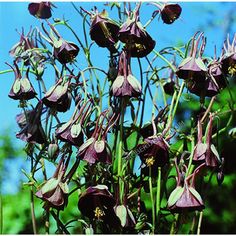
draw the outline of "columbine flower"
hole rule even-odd
[[[43,105],[42,101],[39,101],[37,105],[34,110],[31,111],[26,113],[26,122],[24,126],[22,124],[22,128],[21,131],[16,134],[16,137],[24,141],[31,143],[37,143],[42,144],[46,142],[45,134],[41,124],[41,116]]]
[[[73,62],[76,56],[78,55],[79,51],[79,47],[75,44],[72,42],[67,41],[62,38],[61,38],[58,40],[53,42],[53,54],[58,61],[63,64],[70,63],[68,62]]]
[[[76,146],[80,146],[83,142],[83,138],[82,125],[88,114],[90,110],[90,106],[91,104],[90,103],[85,111],[85,108],[88,103],[87,101],[79,110],[77,114],[77,110],[80,104],[81,104],[81,100],[77,105],[75,109],[75,111],[70,120],[64,124],[56,130],[56,138],[57,138],[62,141],[70,143],[72,145]]]
[[[55,6],[50,2],[33,2],[35,3],[30,3],[28,6],[29,13],[35,17],[42,19],[48,19],[52,16],[51,11],[52,6]]]
[[[224,52],[222,59],[221,58],[222,65],[222,69],[225,75],[229,75],[234,76],[236,75],[236,34],[235,33],[233,40],[231,45],[229,41],[229,36],[228,34],[227,41],[224,45],[224,49],[223,54]]]
[[[69,110],[71,103],[71,94],[69,90],[69,81],[65,81],[67,80],[64,78],[60,78],[56,83],[56,84],[49,89],[46,93],[43,99],[43,103],[48,107],[52,108],[60,112],[65,112],[68,110]]]
[[[149,169],[150,166],[152,170],[152,173],[157,173],[158,166],[159,167],[163,167],[169,160],[169,147],[167,143],[163,137],[154,135],[144,139],[144,143],[138,145],[137,148],[137,152],[140,157],[143,164],[143,168],[148,169]]]
[[[125,43],[125,47],[130,53],[131,57],[144,57],[148,55],[154,48],[156,43],[146,31],[143,27],[139,20],[139,13],[140,3],[133,12],[129,12],[128,18],[125,23],[121,26],[118,36],[120,41],[124,42]]]
[[[179,4],[170,4],[166,3],[168,4],[164,4],[162,8],[160,10],[161,17],[164,23],[168,24],[172,24],[174,21],[178,19],[182,11],[182,9]]]
[[[130,63],[130,57],[126,51],[124,49],[121,54],[119,58],[119,62],[118,75],[112,85],[112,90],[113,96],[120,97],[128,96],[129,97],[138,97],[141,93],[142,88],[138,80],[132,75]]]
[[[86,189],[86,191],[80,196],[78,204],[78,207],[82,215],[86,216],[91,220],[95,220],[102,221],[107,223],[111,223],[116,217],[113,207],[114,207],[116,202],[112,195],[108,190],[108,187],[104,185],[99,185],[95,186],[92,186]]]
[[[23,79],[18,66],[14,60],[14,64],[15,68],[13,67],[9,64],[8,65],[13,69],[15,77],[15,80],[10,91],[8,95],[9,97],[15,100],[29,100],[35,98],[35,97],[37,94],[34,89],[30,81],[29,80],[29,68],[27,69],[25,77]]]
[[[45,203],[44,207],[46,208],[51,207],[55,208],[59,210],[63,210],[66,205],[67,206],[69,189],[67,184],[64,180],[64,175],[66,171],[66,166],[64,163],[64,158],[62,158],[59,163],[54,174],[52,178],[48,179],[44,185],[36,192],[36,196],[44,201]]]
[[[91,138],[89,138],[81,147],[80,145],[78,156],[82,159],[86,161],[91,164],[93,164],[97,162],[103,162],[109,164],[113,163],[112,162],[111,155],[111,151],[109,146],[106,140],[106,137],[109,130],[115,123],[117,119],[114,119],[115,115],[112,116],[109,121],[106,125],[106,128],[103,128],[103,123],[105,118],[108,111],[105,112],[101,113],[97,120],[95,128]],[[101,123],[100,122],[100,118],[103,117]]]
[[[99,47],[105,47],[109,49],[112,53],[117,52],[117,50],[114,45],[118,40],[118,33],[120,28],[118,24],[109,18],[107,13],[104,9],[104,11],[100,13],[99,14],[96,8],[94,13],[86,12],[90,15],[91,19],[90,35],[92,40],[94,40]]]
[[[180,213],[184,211],[193,211],[197,210],[200,211],[205,208],[204,205],[203,201],[199,193],[196,191],[195,186],[195,177],[196,175],[205,164],[204,163],[197,168],[195,169],[194,173],[185,178],[185,176],[187,168],[184,164],[185,171],[180,171],[175,160],[175,163],[177,174],[177,185],[175,189],[173,190],[168,199],[168,208],[169,208],[171,212],[176,212]]]
[[[194,36],[192,40],[192,47],[188,57],[181,62],[176,72],[177,76],[187,81],[187,83],[189,82],[197,84],[201,82],[205,81],[207,69],[201,57],[203,53],[206,42],[205,40],[206,40],[202,33],[198,36],[197,40],[195,39],[196,35],[196,33]],[[199,48],[198,58],[197,55],[199,42],[202,38],[202,43],[200,49]]]

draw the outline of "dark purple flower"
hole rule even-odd
[[[90,164],[93,164],[99,162],[103,162],[108,164],[112,164],[111,152],[110,148],[106,140],[107,133],[109,130],[115,123],[117,119],[114,119],[115,115],[112,116],[104,129],[103,124],[103,123],[106,117],[106,115],[108,111],[105,112],[101,113],[101,114],[97,120],[96,125],[96,126],[92,135],[81,147],[80,145],[78,156],[82,159],[86,161]],[[102,118],[101,124],[100,122],[99,124],[101,116]]]
[[[43,200],[45,203],[44,208],[52,207],[62,211],[67,204],[68,200],[69,189],[67,184],[64,180],[64,175],[66,171],[66,166],[64,163],[64,158],[62,158],[59,163],[54,174],[52,178],[48,179],[41,188],[37,191],[35,195],[39,198]]]
[[[69,110],[71,103],[71,94],[69,90],[69,82],[62,78],[60,78],[56,83],[56,84],[49,89],[45,95],[43,99],[43,103],[48,107],[55,109],[57,111],[61,112],[65,112],[68,110]]]
[[[199,167],[194,170],[194,173],[186,177],[185,176],[187,168],[184,164],[185,171],[180,171],[178,167],[176,161],[175,163],[177,174],[177,184],[176,188],[172,191],[168,199],[168,207],[171,212],[176,213],[174,212],[180,213],[184,211],[196,211],[194,210],[200,211],[205,208],[204,205],[203,201],[200,194],[199,194],[195,188],[195,176],[205,164],[200,165]]]
[[[192,47],[188,57],[183,60],[178,67],[176,73],[178,77],[183,79],[187,81],[187,84],[189,81],[197,84],[205,81],[207,69],[201,57],[203,53],[206,42],[206,40],[202,33],[198,36],[197,40],[195,39],[196,35],[196,33],[194,36],[192,40]],[[199,42],[202,38],[202,43],[200,49],[199,48],[198,58],[197,55]]]
[[[18,66],[14,60],[14,64],[15,68],[13,67],[9,64],[8,65],[13,69],[15,77],[15,80],[10,91],[8,95],[9,97],[15,100],[29,100],[35,98],[35,97],[37,94],[34,89],[30,81],[29,80],[29,68],[27,69],[25,77],[23,79]]]
[[[158,167],[162,167],[169,162],[169,147],[167,143],[163,137],[154,135],[144,139],[144,143],[138,145],[136,150],[138,155],[139,155],[145,169],[149,169],[150,166],[152,170],[152,173],[157,173],[157,171]]]
[[[170,4],[166,3],[168,4],[164,4],[162,8],[160,10],[161,17],[164,23],[168,24],[172,24],[174,21],[178,19],[182,11],[182,9],[179,4]]]
[[[119,58],[118,76],[117,76],[112,85],[112,92],[113,96],[120,97],[126,97],[124,96],[133,97],[137,97],[141,95],[142,88],[139,82],[132,74],[130,63],[130,57],[126,51],[124,49],[121,54]]]
[[[28,6],[29,13],[35,17],[42,19],[48,19],[52,16],[51,11],[52,6],[55,6],[50,2],[33,2],[35,3],[30,3]]]
[[[228,35],[227,41],[224,45],[223,55],[221,59],[222,65],[222,71],[223,71],[225,75],[235,76],[236,74],[236,34],[235,34],[233,39],[232,44],[230,44],[229,37]]]
[[[76,56],[78,55],[79,51],[79,47],[75,44],[72,42],[67,41],[61,38],[58,40],[53,42],[53,54],[58,61],[63,64],[70,63],[68,62],[73,62]]]
[[[24,141],[31,143],[37,143],[42,144],[46,142],[46,137],[43,129],[41,123],[41,116],[43,105],[42,101],[39,101],[36,107],[32,111],[28,112],[26,112],[26,122],[24,126],[23,127],[23,123],[20,125],[22,125],[22,129],[16,135],[16,137]]]
[[[91,104],[90,103],[85,111],[85,109],[88,103],[87,101],[79,110],[77,110],[81,103],[81,100],[77,105],[74,113],[69,121],[59,127],[56,131],[56,138],[57,138],[62,141],[70,143],[72,145],[76,146],[80,146],[83,142],[83,136],[82,127],[83,123],[87,116],[90,110],[90,106]]]
[[[125,47],[130,53],[131,57],[144,57],[148,55],[154,48],[156,43],[146,31],[143,27],[139,20],[139,13],[140,3],[133,12],[129,12],[128,18],[125,23],[121,26],[118,36],[120,41],[124,43],[125,43]]]
[[[109,18],[108,19],[107,13],[104,9],[104,11],[100,13],[95,9],[95,13],[89,13],[91,18],[91,22],[90,33],[91,39],[95,41],[98,46],[107,48],[113,53],[117,52],[117,50],[114,45],[117,43],[118,39],[118,33],[120,28],[118,24]]]
[[[103,185],[98,185],[96,186],[92,186],[86,189],[86,191],[80,196],[78,204],[78,207],[82,215],[86,216],[91,220],[97,220],[102,221],[108,223],[113,221],[116,217],[113,207],[114,207],[116,202],[112,195],[109,191],[107,186]]]

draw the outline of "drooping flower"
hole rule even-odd
[[[115,43],[119,42],[118,41],[118,33],[120,28],[118,24],[116,22],[109,18],[107,13],[104,9],[101,13],[98,13],[97,9],[92,13],[86,12],[90,15],[91,19],[90,34],[91,39],[94,40],[99,47],[105,47],[109,49],[111,53],[114,53],[118,51],[115,47]]]
[[[46,142],[46,137],[44,131],[42,127],[41,121],[41,117],[43,105],[42,101],[40,100],[35,108],[31,111],[26,113],[26,123],[22,124],[22,128],[16,135],[16,137],[24,141],[31,143],[37,143],[42,144]]]
[[[76,146],[80,146],[83,142],[83,136],[82,127],[83,123],[87,116],[90,110],[90,106],[91,104],[90,103],[85,111],[85,109],[88,103],[89,102],[85,102],[83,106],[78,110],[77,110],[81,103],[81,100],[77,105],[75,109],[74,113],[69,121],[62,125],[57,129],[56,130],[56,138],[57,138],[62,141],[70,143],[72,145]]]
[[[114,226],[114,220],[119,221],[116,216],[113,208],[115,207],[116,202],[112,195],[109,191],[107,186],[103,185],[95,185],[97,186],[92,186],[86,189],[86,191],[80,196],[78,204],[78,207],[82,215],[86,216],[91,220],[97,220],[111,225]]]
[[[142,167],[145,171],[148,173],[149,166],[152,170],[152,174],[157,173],[158,167],[162,167],[169,162],[169,146],[166,141],[162,136],[163,135],[156,136],[158,135],[154,135],[144,139],[144,143],[138,145],[137,148],[137,152],[143,164]]]
[[[126,97],[124,96],[133,97],[138,97],[141,93],[142,89],[140,84],[139,82],[132,74],[130,62],[130,57],[128,53],[124,50],[121,54],[119,58],[118,75],[114,81],[112,85],[112,92],[113,96],[120,97]]]
[[[162,8],[160,10],[161,17],[164,23],[168,24],[172,24],[174,21],[178,19],[181,14],[182,10],[182,9],[179,4],[173,4],[167,3],[165,4],[164,4]]]
[[[24,78],[22,78],[22,76],[18,67],[17,63],[14,60],[14,64],[15,68],[13,67],[9,64],[8,65],[13,69],[15,77],[15,80],[10,91],[8,95],[9,97],[15,100],[29,100],[35,98],[35,97],[37,94],[34,89],[29,79],[29,66],[26,72],[26,74]]]
[[[58,61],[63,64],[70,63],[68,62],[73,62],[77,55],[78,55],[79,51],[79,47],[75,44],[72,42],[67,41],[62,38],[61,38],[58,40],[53,42],[53,54]]]
[[[48,19],[52,16],[51,12],[52,6],[56,7],[50,2],[32,2],[34,3],[30,3],[28,6],[29,13],[35,17],[42,19]]]
[[[66,166],[64,162],[64,158],[63,156],[59,163],[53,176],[49,179],[44,184],[35,194],[38,198],[42,199],[45,203],[44,207],[46,208],[50,207],[55,208],[62,211],[67,204],[68,200],[69,189],[67,184],[65,180],[64,181],[64,177],[66,170]]]
[[[109,146],[106,140],[107,138],[107,134],[109,130],[115,123],[117,119],[115,119],[115,114],[111,117],[105,128],[103,128],[103,123],[106,117],[108,110],[101,114],[97,120],[96,125],[96,126],[92,135],[81,147],[80,145],[78,156],[82,159],[86,161],[90,164],[93,164],[99,162],[103,162],[109,164],[113,163],[112,162],[111,155],[111,151]],[[100,121],[101,116],[102,117],[102,121],[100,123]]]
[[[185,176],[187,168],[185,165],[181,168],[185,168],[185,170],[181,171],[179,169],[177,165],[176,160],[175,163],[177,174],[177,184],[176,188],[172,191],[168,199],[168,207],[171,212],[176,213],[180,213],[184,211],[196,211],[194,210],[200,211],[204,209],[204,204],[201,196],[197,191],[195,188],[195,177],[196,175],[205,164],[204,163],[195,169],[193,173],[187,177]]]
[[[178,67],[176,73],[178,77],[183,79],[187,81],[188,84],[189,80],[191,82],[195,82],[197,85],[197,83],[205,81],[207,69],[202,59],[202,56],[206,42],[206,40],[202,33],[198,36],[197,41],[195,38],[198,32],[194,35],[194,36],[192,40],[192,46],[189,54],[188,57],[183,60]],[[202,40],[202,43],[198,52],[198,49],[199,41]],[[197,55],[197,51],[198,53],[198,58]]]
[[[128,14],[128,18],[124,24],[120,28],[118,36],[120,41],[126,44],[125,45],[126,50],[130,52],[131,57],[139,57],[139,58],[147,56],[154,48],[156,43],[146,31],[143,27],[139,19],[139,16],[140,2],[133,12],[129,12]]]
[[[68,81],[64,78],[60,78],[56,83],[56,84],[49,89],[46,93],[43,99],[43,103],[48,107],[55,109],[57,111],[61,112],[65,112],[68,110],[69,110],[71,103],[71,93],[69,89],[69,81]]]
[[[223,55],[221,59],[222,66],[222,70],[225,75],[235,76],[236,74],[236,34],[235,34],[231,44],[230,45],[229,36],[228,34],[227,40],[228,41],[224,43],[223,51]]]

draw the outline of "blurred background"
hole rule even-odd
[[[1,90],[0,97],[0,166],[0,186],[2,206],[3,234],[24,234],[33,232],[30,217],[30,195],[28,187],[24,187],[24,182],[27,182],[22,170],[28,171],[30,163],[23,151],[24,143],[15,138],[18,127],[15,121],[15,117],[20,111],[17,101],[11,100],[8,96],[14,77],[12,73],[1,73],[1,71],[9,69],[5,62],[12,63],[12,59],[9,54],[9,50],[18,42],[20,37],[19,33],[23,26],[26,33],[29,31],[30,27],[40,26],[41,22],[28,13],[28,2],[0,2],[0,85]],[[207,45],[205,53],[211,55],[215,45],[217,49],[217,55],[220,54],[222,45],[228,34],[232,37],[236,30],[236,2],[198,2],[191,3],[185,2],[180,4],[182,8],[182,12],[181,19],[177,20],[173,25],[165,25],[156,17],[154,21],[148,26],[148,30],[153,38],[155,38],[157,42],[155,49],[160,50],[165,47],[183,44],[187,42],[196,31],[204,31],[207,38]],[[204,212],[202,228],[201,233],[228,234],[236,233],[236,228],[235,224],[236,220],[236,202],[235,198],[236,190],[236,176],[235,139],[229,140],[227,131],[220,136],[218,141],[223,149],[224,156],[226,160],[225,171],[225,180],[221,187],[218,186],[216,181],[213,177],[211,190],[206,191],[206,204],[207,208]],[[70,2],[55,2],[56,8],[53,9],[53,17],[61,19],[65,18],[73,28],[77,34],[82,36],[81,18]],[[63,215],[65,221],[77,216],[77,198],[71,200],[70,205]],[[141,12],[141,21],[144,25],[151,16],[156,7],[144,3]],[[183,103],[179,111],[178,118],[185,126],[185,121],[186,117],[183,113],[185,109],[194,110],[195,100],[194,96],[190,103]],[[85,2],[74,2],[77,7],[81,6],[88,11],[95,5],[97,6],[99,11],[103,10],[105,3]],[[104,52],[104,60],[100,60],[100,54],[95,54],[93,59],[96,66],[108,69],[108,55]],[[43,212],[40,200],[36,199],[36,215],[38,227],[43,227],[40,217]],[[75,41],[72,35],[65,31],[62,27],[60,33],[66,38]],[[222,93],[218,98],[218,104],[226,102],[226,94]],[[74,233],[81,233],[78,228],[74,228]],[[232,87],[235,96],[235,82]],[[50,81],[50,73],[46,75]],[[99,55],[99,60],[96,60],[96,55]],[[109,17],[113,17],[112,12]],[[79,66],[83,67],[83,63]]]

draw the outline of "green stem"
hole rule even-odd
[[[192,172],[193,171],[192,162],[194,152],[195,142],[193,136],[191,139],[191,152],[188,164],[188,168],[186,173],[186,177],[190,175]]]
[[[158,219],[159,212],[160,210],[161,196],[160,197],[161,193],[161,167],[158,167],[158,174],[157,183],[157,187],[156,202],[156,219]]]
[[[33,229],[33,233],[36,234],[37,234],[36,219],[35,215],[34,200],[34,196],[33,187],[32,185],[30,193],[30,197],[31,203],[30,202],[31,210],[32,223]]]
[[[173,221],[171,226],[170,235],[172,235],[176,233],[176,225],[179,217],[179,213],[177,213],[176,212],[175,217],[174,221]]]
[[[3,234],[3,206],[2,195],[0,195],[0,234]]]
[[[153,195],[152,180],[151,171],[151,167],[149,167],[149,176],[148,181],[149,179],[149,185],[150,195],[152,207],[152,232],[154,235],[155,231],[155,205]]]
[[[201,223],[202,223],[203,211],[201,211],[199,215],[199,218],[197,230],[197,235],[200,235]]]

